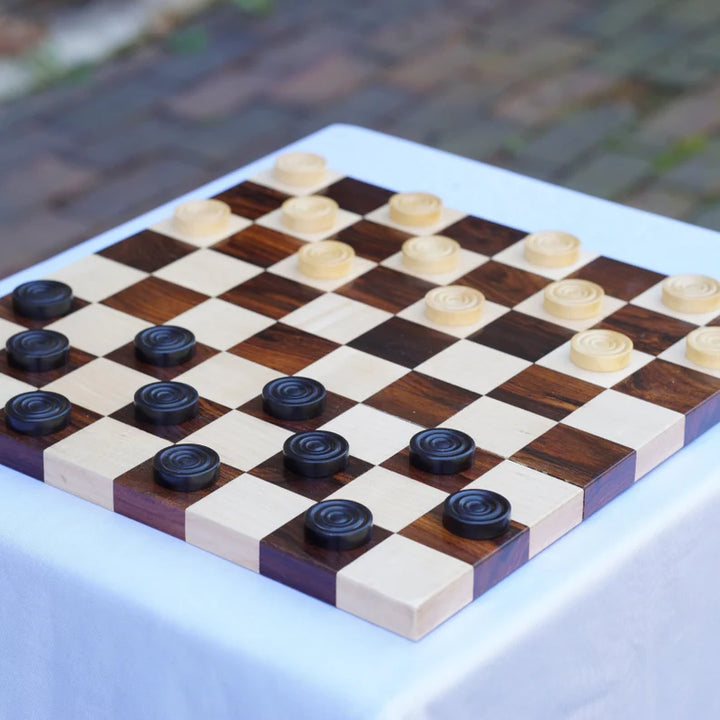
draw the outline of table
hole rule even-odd
[[[716,608],[720,497],[717,451],[720,428],[714,428],[420,642],[412,642],[165,535],[8,470],[0,472],[0,713],[2,718],[326,718],[479,718],[515,715],[536,718],[676,718],[720,716],[720,696],[712,663],[720,646],[720,615]],[[357,178],[399,190],[421,189],[441,195],[450,206],[521,228],[557,227],[578,234],[589,249],[666,273],[699,272],[720,276],[720,238],[713,232],[624,207],[356,127],[336,124],[290,146],[325,154],[334,167]],[[152,224],[169,213],[175,201],[0,283],[0,294]],[[207,197],[241,181],[272,162],[271,155],[181,198]]]

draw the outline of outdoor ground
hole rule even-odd
[[[308,133],[334,122],[349,122],[395,134],[638,207],[720,230],[720,2],[714,0],[367,0],[356,2],[279,0],[267,15],[248,15],[228,0],[211,7],[165,36],[139,43],[107,63],[74,71],[63,81],[0,106],[0,277],[113,226]]]

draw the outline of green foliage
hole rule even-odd
[[[681,139],[658,154],[653,160],[653,169],[658,172],[665,172],[671,169],[703,151],[708,143],[708,138],[704,135],[693,135]]]
[[[274,0],[230,0],[231,4],[232,4],[244,12],[261,15],[269,14],[274,8]]]
[[[204,51],[208,45],[208,37],[206,29],[202,25],[196,24],[185,27],[169,36],[166,40],[168,48],[173,52],[180,54],[195,54]]]

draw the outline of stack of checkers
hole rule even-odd
[[[280,155],[274,167],[210,200],[186,201],[165,221],[0,298],[0,398],[5,405],[0,432],[0,462],[196,545],[409,637],[419,638],[553,542],[720,419],[720,285],[702,274],[668,277],[588,252],[572,234],[556,231],[522,232],[444,207],[440,198],[426,192],[396,193],[333,173],[317,154]]]

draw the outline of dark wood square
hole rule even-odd
[[[149,273],[154,272],[171,263],[197,250],[194,246],[150,230],[145,230],[113,245],[97,253],[99,255]]]
[[[37,388],[42,388],[52,382],[76,370],[96,358],[90,354],[73,347],[70,347],[68,362],[61,367],[43,372],[29,372],[11,365],[8,361],[8,356],[6,350],[0,350],[0,373],[6,375],[10,376],[34,386]]]
[[[278,208],[290,196],[286,194],[250,181],[246,181],[215,196],[215,199],[225,202],[230,206],[232,213],[249,219],[254,220]]]
[[[575,333],[569,329],[512,310],[472,335],[467,339],[529,361],[535,362],[572,338]]]
[[[720,326],[720,316],[719,316],[708,323],[707,324],[707,325],[712,326]]]
[[[405,232],[366,220],[361,220],[338,233],[335,239],[348,244],[353,247],[357,255],[376,262],[380,262],[400,251],[403,243],[412,236]]]
[[[113,485],[114,511],[125,516],[169,534],[185,541],[185,512],[187,508],[242,474],[240,470],[221,463],[218,478],[212,486],[203,490],[184,493],[171,490],[158,485],[154,480],[153,459],[149,459],[136,467],[115,479]]]
[[[506,533],[495,538],[484,540],[474,540],[460,537],[445,529],[442,523],[442,506],[438,506],[402,530],[399,534],[472,565],[474,569],[474,580],[473,597],[477,597],[486,591],[523,564],[529,559],[529,531],[527,527],[512,520]]]
[[[458,241],[462,247],[468,250],[490,256],[494,255],[509,247],[525,237],[527,233],[523,231],[472,216],[467,216],[442,231],[442,234]]]
[[[354,348],[407,367],[413,368],[456,342],[456,338],[398,317],[394,317],[353,340],[349,345]]]
[[[544,367],[532,365],[490,392],[488,396],[495,399],[551,419],[559,421],[604,391],[604,388]]]
[[[585,279],[596,283],[602,287],[608,295],[626,301],[630,300],[664,279],[665,275],[629,264],[601,256],[569,276],[569,277]]]
[[[372,538],[367,544],[353,550],[341,551],[327,550],[304,541],[304,515],[300,515],[261,540],[259,570],[261,574],[279,581],[323,601],[334,605],[336,601],[336,576],[341,569],[393,534],[378,526],[374,526]]]
[[[636,454],[632,449],[580,430],[560,424],[554,427],[515,454],[509,459],[580,487],[584,490],[584,518],[594,513],[634,483],[636,463]]]
[[[479,395],[470,391],[420,373],[412,371],[364,401],[365,404],[426,427],[435,427],[480,397]]]
[[[366,214],[386,204],[394,193],[389,190],[347,176],[331,185],[318,193],[334,199],[342,209],[362,215]]]
[[[289,235],[255,224],[225,239],[213,246],[215,250],[253,264],[263,267],[268,267],[297,252],[304,242]]]
[[[60,317],[51,318],[49,319],[37,320],[20,315],[14,312],[12,301],[12,293],[0,298],[0,318],[4,319],[29,329],[34,329],[43,328],[60,319]],[[87,306],[88,302],[77,297],[74,297],[69,313],[61,317],[66,317],[74,312]]]
[[[289,279],[266,272],[256,276],[221,295],[221,299],[275,319],[279,319],[302,306],[321,296],[322,292],[316,289]]]
[[[550,279],[505,264],[490,260],[459,279],[456,284],[469,286],[481,291],[489,301],[509,307],[513,307],[527,298],[541,290],[550,283]]]
[[[613,389],[686,415],[685,434],[686,445],[720,421],[720,379],[695,370],[659,359],[655,359],[616,385]]]
[[[316,429],[333,419],[357,404],[356,402],[331,392],[327,391],[325,408],[321,414],[313,418],[294,421],[283,420],[272,416],[265,412],[261,395],[257,396],[238,408],[238,410],[257,418],[294,432],[304,432]]]
[[[183,373],[201,364],[218,353],[219,351],[201,343],[196,342],[195,351],[191,358],[181,364],[164,367],[156,366],[142,361],[136,356],[134,342],[129,342],[105,356],[110,360],[161,380],[171,380]]]
[[[277,323],[233,347],[229,352],[289,375],[294,374],[338,348],[339,344],[283,324]]]
[[[335,291],[336,293],[392,313],[396,313],[423,298],[427,292],[436,286],[423,280],[389,268],[378,266]]]
[[[149,277],[104,300],[103,304],[155,324],[162,324],[208,299],[207,296],[156,277]]]

